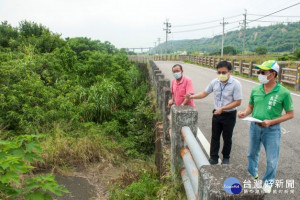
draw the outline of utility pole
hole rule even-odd
[[[160,56],[162,53],[162,48],[160,44],[161,38],[158,38],[158,45],[160,49]]]
[[[223,28],[222,41],[221,56],[222,58],[223,56],[224,43],[225,31],[225,25],[229,23],[224,21],[224,16],[223,18],[223,22],[219,24],[222,24]]]
[[[165,23],[164,23],[166,26],[166,28],[162,30],[166,31],[166,40],[165,53],[168,54],[168,34],[172,33],[171,32],[170,27],[171,29],[171,23],[168,22],[168,20],[167,18]]]
[[[156,40],[154,43],[154,47],[153,51],[154,49],[153,54],[155,55],[157,51],[156,48]]]
[[[242,15],[244,15],[243,28],[243,51],[242,53],[244,56],[245,52],[245,38],[246,32],[247,20],[246,22],[247,16],[247,11],[245,8],[245,14]]]

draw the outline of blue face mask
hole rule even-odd
[[[180,79],[182,75],[181,72],[176,72],[178,73],[173,73],[173,77],[176,79]]]

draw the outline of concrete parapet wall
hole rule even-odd
[[[249,174],[245,168],[245,166],[239,165],[234,165],[228,164],[230,165],[216,165],[202,166],[200,170],[199,180],[198,195],[199,199],[204,200],[234,200],[238,199],[245,200],[259,200],[264,198],[264,194],[262,189],[256,189],[251,193],[247,193],[242,189],[241,193],[237,194],[231,194],[227,193],[224,189],[224,182],[228,177],[233,177],[239,180],[242,187],[244,186],[243,182],[246,180],[252,180],[252,184],[254,182],[253,178]]]
[[[161,176],[166,173],[166,162],[171,162],[171,172],[175,177],[179,177],[180,171],[184,172],[184,165],[180,153],[183,148],[185,148],[185,144],[184,139],[181,134],[182,127],[188,126],[195,137],[197,139],[198,119],[198,113],[195,108],[188,106],[172,106],[171,110],[167,107],[169,99],[171,99],[170,84],[170,80],[166,79],[153,61],[149,60],[150,65],[149,72],[157,97],[157,104],[162,117],[163,121],[157,125],[156,132],[156,157],[155,162]],[[243,188],[240,194],[231,194],[225,191],[224,186],[224,181],[228,178],[233,177],[237,179],[242,187],[244,186],[244,181],[249,180],[253,183],[254,181],[247,171],[246,166],[238,165],[204,165],[200,167],[197,187],[198,191],[194,191],[196,195],[196,199],[211,200],[249,199],[254,200],[264,199],[263,190],[258,188],[253,192],[246,192]],[[171,114],[172,122],[170,122],[167,115]],[[214,66],[216,62],[213,60],[209,61]],[[169,130],[171,127],[171,136],[169,139]],[[201,141],[196,139],[200,146]],[[171,151],[171,155],[168,157],[170,151]]]

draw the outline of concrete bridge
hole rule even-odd
[[[197,194],[199,199],[263,199],[298,199],[300,191],[298,186],[300,182],[299,171],[300,163],[298,162],[300,158],[300,149],[298,143],[300,138],[299,134],[299,116],[298,114],[300,106],[300,95],[296,92],[292,92],[292,96],[295,108],[295,118],[282,124],[282,137],[281,152],[276,180],[280,183],[275,188],[277,192],[266,195],[261,195],[252,190],[248,188],[248,194],[231,195],[226,193],[220,186],[226,177],[235,176],[240,180],[242,187],[249,179],[253,185],[253,181],[246,171],[247,163],[247,157],[249,124],[245,121],[237,120],[237,124],[233,136],[233,145],[231,159],[231,165],[225,166],[202,166],[198,171],[199,175],[198,188]],[[165,107],[169,93],[169,85],[172,78],[171,66],[180,61],[156,61],[151,63],[150,71],[152,75],[153,85],[156,87],[158,104],[163,118],[164,126],[162,125],[160,130],[163,135],[160,145],[162,150],[168,149],[167,134],[168,127],[166,116],[169,114]],[[195,101],[196,106],[196,110],[179,110],[175,106],[171,112],[176,116],[185,113],[186,116],[194,116],[191,113],[197,112],[197,120],[188,120],[193,123],[187,125],[186,122],[180,122],[173,118],[172,123],[180,124],[191,127],[192,132],[199,143],[209,143],[211,134],[211,112],[213,108],[213,96],[211,95],[204,99]],[[212,79],[216,77],[215,69],[211,68],[206,68],[191,64],[181,63],[183,66],[184,74],[190,77],[193,81],[196,93],[204,90],[207,85]],[[241,83],[243,87],[243,102],[239,110],[243,110],[248,103],[251,90],[258,83],[246,78],[236,77]],[[179,175],[179,171],[183,166],[183,162],[179,155],[171,155],[173,168],[178,168],[173,172]],[[265,170],[265,158],[264,151],[262,151],[259,163],[259,177],[262,177]],[[286,185],[286,180],[293,180],[295,186],[287,190]],[[209,175],[211,181],[209,185],[205,184],[201,186],[201,179],[203,184],[204,179]],[[172,134],[181,135],[180,130],[172,130]],[[194,127],[198,127],[201,131],[203,137],[199,137],[199,134]],[[179,143],[178,148],[185,147],[184,142]],[[148,62],[146,58],[140,58],[140,62]],[[247,188],[243,188],[243,191]]]

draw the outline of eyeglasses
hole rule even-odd
[[[228,73],[228,72],[223,71],[221,72],[222,71],[217,71],[217,74],[223,74],[224,75]]]
[[[257,74],[260,74],[265,75],[267,71],[257,71]]]

